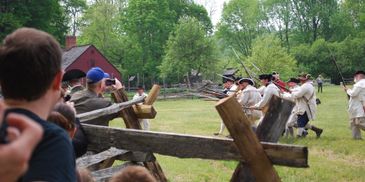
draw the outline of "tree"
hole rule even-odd
[[[80,40],[81,44],[92,44],[96,46],[115,66],[120,67],[122,60],[123,56],[123,48],[122,46],[125,39],[123,32],[119,29],[120,17],[119,18],[120,13],[118,7],[120,7],[120,3],[124,3],[121,1],[98,0],[87,9],[82,19],[85,24],[81,27],[81,31]]]
[[[232,0],[228,2],[230,3],[224,5],[223,13],[221,21],[218,27],[218,37],[224,40],[226,47],[232,46],[233,47],[244,55],[247,56],[251,54],[252,41],[260,34],[267,31],[267,29],[261,25],[265,18],[260,8],[261,5],[259,1],[255,0]]]
[[[171,33],[166,47],[166,54],[160,67],[161,73],[162,78],[169,78],[171,82],[174,79],[179,79],[175,76],[180,75],[184,75],[188,74],[189,79],[191,75],[193,69],[195,74],[192,76],[197,76],[201,73],[206,73],[214,67],[216,62],[215,53],[215,46],[212,38],[208,36],[206,31],[204,25],[195,18],[189,17],[182,17],[179,21],[175,31]]]
[[[294,16],[293,17],[294,28],[297,32],[295,37],[299,42],[303,43],[312,43],[319,38],[323,38],[328,41],[333,33],[330,24],[330,20],[332,15],[336,14],[338,7],[337,0],[328,0],[324,1],[318,0],[291,0],[291,8]]]
[[[81,22],[80,15],[84,12],[87,7],[86,2],[86,0],[61,0],[63,1],[63,5],[67,16],[70,23],[69,22],[71,29],[71,33],[74,37],[76,34],[76,33],[79,29]]]
[[[174,12],[175,16],[175,18],[174,22],[177,23],[180,18],[186,16],[194,17],[200,21],[204,26],[207,32],[212,33],[213,26],[207,11],[202,5],[199,5],[195,3],[191,0],[168,0],[169,4],[170,10]]]
[[[143,85],[145,85],[145,82],[150,83],[155,82],[159,73],[155,70],[161,63],[162,57],[164,52],[163,48],[174,25],[174,14],[170,11],[167,0],[130,0],[121,20],[123,32],[134,41],[141,50],[141,55],[137,59],[142,61],[139,67],[141,72]]]
[[[18,28],[23,26],[36,28],[47,32],[53,35],[56,39],[62,43],[64,40],[65,35],[68,29],[64,11],[60,4],[57,0],[41,1],[37,1],[20,0],[16,1],[0,1],[0,39],[2,39],[8,34]]]
[[[297,71],[296,66],[297,68],[297,63],[295,59],[292,55],[288,54],[286,50],[281,46],[281,42],[278,38],[271,34],[267,35],[267,34],[262,36],[255,39],[252,50],[252,55],[247,58],[246,62],[252,63],[260,69],[264,73],[271,73],[272,71],[276,71],[280,73],[283,79],[286,79],[294,75],[296,75]],[[254,66],[250,64],[246,64],[251,70],[255,70]]]

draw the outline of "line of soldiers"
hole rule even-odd
[[[294,136],[294,128],[298,128],[297,137],[301,138],[304,137],[308,134],[308,130],[314,131],[317,137],[321,136],[323,129],[317,128],[316,126],[309,124],[309,121],[314,120],[316,116],[316,100],[315,89],[311,80],[311,76],[308,74],[302,74],[297,77],[299,78],[292,78],[286,83],[280,80],[280,74],[274,71],[273,74],[263,74],[258,76],[262,86],[256,89],[254,80],[247,78],[236,78],[232,75],[223,77],[224,88],[223,92],[229,96],[235,94],[238,101],[242,106],[244,112],[250,121],[253,129],[255,129],[263,118],[265,113],[264,109],[268,104],[270,100],[274,95],[282,98],[291,100],[296,103],[291,115],[287,123],[286,132],[285,130],[286,136]],[[222,121],[220,131],[214,135],[222,134],[225,127]],[[288,84],[289,89],[285,88]]]

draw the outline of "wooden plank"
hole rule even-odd
[[[281,99],[281,98],[274,96],[269,102],[268,106],[266,108],[266,113],[262,121],[258,127],[256,131],[256,135],[257,135],[260,141],[272,142],[276,143],[279,139],[281,135],[285,128],[285,125],[289,117],[294,106],[294,103],[290,101]],[[254,182],[255,179],[248,165],[242,162],[240,162],[236,168],[234,173],[231,179],[232,182]],[[287,153],[288,156],[293,154]]]
[[[123,119],[127,128],[139,129],[140,130],[142,129],[140,123],[136,114],[133,109],[134,108],[127,108],[121,111],[121,116]],[[162,169],[157,161],[157,160],[153,162],[144,162],[144,166],[153,174],[157,181],[163,182],[167,182],[167,179],[162,170]],[[116,91],[112,93],[112,95],[116,103],[124,102],[128,101],[128,99],[127,95],[124,90],[125,89],[121,89]],[[158,97],[154,95],[158,95],[160,87],[157,84],[152,90],[152,95],[145,99],[149,102],[145,103],[147,102],[144,103],[151,106],[156,99]]]
[[[270,142],[274,142],[276,143],[280,138],[285,129],[285,126],[290,116],[295,103],[288,100],[282,99],[276,96],[273,96],[269,103],[269,105],[268,110],[259,126],[257,127],[256,134],[260,141]]]
[[[157,114],[157,113],[153,106],[151,105],[134,105],[133,107],[134,111],[139,119],[154,119]]]
[[[137,163],[127,162],[121,165],[104,169],[99,170],[91,173],[93,177],[96,182],[105,182],[109,181],[110,178],[115,174],[125,168],[129,166],[141,165]]]
[[[210,137],[179,134],[137,130],[129,129],[115,128],[85,124],[82,125],[88,137],[89,142],[89,150],[94,151],[102,151],[111,147],[123,148],[132,151],[150,152],[182,158],[196,158],[216,160],[231,160],[242,161],[243,159],[234,143],[232,139]],[[308,152],[307,147],[268,143],[262,143],[266,153],[274,164],[279,165],[295,167],[308,167]]]
[[[141,152],[135,151],[131,151],[122,155],[117,156],[116,159],[119,160],[125,161],[138,162],[152,162],[156,161],[156,159],[152,153],[148,152]]]
[[[147,105],[154,105],[152,104],[156,101],[160,91],[160,86],[155,84],[154,86],[153,84],[153,86],[148,94],[148,96],[145,100],[144,104]]]
[[[77,159],[76,162],[77,167],[84,168],[88,168],[86,169],[93,170],[99,168],[99,164],[108,159],[117,157],[118,156],[128,153],[130,151],[124,150],[123,150],[112,147],[112,148],[109,149],[100,153],[94,155],[90,155]]]
[[[241,109],[241,106],[238,102],[235,97],[229,97],[219,101],[216,106],[216,108],[228,130],[236,145],[242,157],[246,160],[246,164],[248,165],[257,181],[274,181],[272,182],[281,181],[271,162],[267,156],[265,152],[256,135],[251,128],[250,122]]]
[[[99,109],[92,111],[80,114],[77,115],[81,122],[91,121],[89,120],[95,119],[102,116],[114,114],[120,112],[120,110],[124,109],[125,108],[130,107],[136,104],[144,102],[145,97],[141,97],[134,100],[129,101],[121,103],[111,105],[111,106],[105,108]]]

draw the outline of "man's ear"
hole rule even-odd
[[[59,90],[61,88],[62,84],[62,80],[64,72],[63,71],[59,71],[56,75],[53,81],[52,85],[52,89],[57,90]]]

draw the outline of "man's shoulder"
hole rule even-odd
[[[71,181],[75,180],[75,157],[70,138],[64,130],[57,126],[51,123],[43,123],[42,126],[44,129],[44,133],[43,137],[41,141],[36,148],[33,154],[29,163],[29,169],[23,178],[23,181]]]

